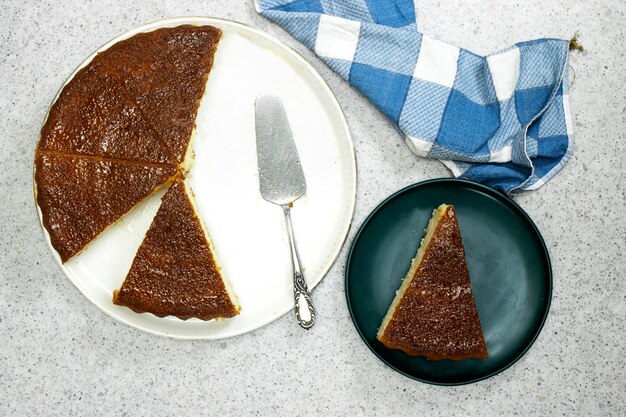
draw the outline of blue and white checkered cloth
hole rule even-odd
[[[327,64],[366,96],[405,133],[408,146],[418,155],[441,160],[456,176],[482,183],[505,193],[538,188],[558,172],[570,157],[573,141],[569,104],[567,68],[569,41],[556,39],[542,39],[519,43],[507,49],[484,57],[427,36],[417,30],[413,0],[255,0],[259,13],[281,26],[318,55]]]

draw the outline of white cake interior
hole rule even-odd
[[[219,271],[225,286],[226,290],[231,301],[237,311],[240,311],[240,307],[238,301],[238,299],[228,279],[225,274],[224,270],[221,268],[219,258],[216,251],[207,228],[202,220],[198,215],[198,211],[194,199],[194,194],[188,184],[186,180],[184,182],[186,191],[189,199],[193,207],[195,213],[201,225],[213,256],[216,265]]]
[[[193,164],[195,159],[195,155],[194,148],[196,137],[196,127],[192,131],[191,135],[185,155],[183,161],[179,165],[180,171],[186,174],[189,171]]]

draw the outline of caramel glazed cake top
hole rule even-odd
[[[473,295],[457,218],[453,206],[444,204],[435,209],[417,253],[382,323],[376,338],[389,348],[402,350],[409,355],[424,356],[432,360],[446,359],[459,360],[470,358],[482,359],[487,357],[487,351],[481,326]]]
[[[148,312],[161,317],[172,315],[184,320],[194,317],[204,320],[233,317],[239,312],[235,295],[215,258],[215,252],[208,234],[197,215],[193,202],[191,192],[181,179],[177,179],[162,199],[162,203],[135,257],[131,267],[120,290],[114,293],[113,300],[115,304],[126,306],[139,313]]]
[[[219,29],[209,26],[184,25],[135,35],[119,42],[97,55],[68,82],[51,108],[43,128],[35,157],[35,192],[44,227],[48,231],[52,244],[64,263],[79,253],[102,232],[157,189],[189,169],[191,150],[190,144],[198,109],[221,34]]]

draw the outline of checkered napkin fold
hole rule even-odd
[[[317,54],[323,61],[371,100],[406,136],[406,141],[411,150],[418,155],[441,160],[456,176],[482,183],[505,193],[538,188],[558,172],[569,158],[573,147],[572,127],[569,103],[567,70],[569,41],[556,39],[542,39],[519,43],[505,50],[486,56],[480,56],[420,33],[417,28],[413,0],[256,0],[257,11],[282,27]]]

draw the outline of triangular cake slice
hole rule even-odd
[[[80,70],[64,88],[55,102],[42,129],[38,149],[73,154],[78,154],[128,160],[143,161],[150,163],[176,163],[168,148],[162,141],[152,126],[143,116],[134,100],[127,96],[125,88],[116,77],[107,72],[96,62],[92,62],[86,67]]]
[[[152,125],[178,163],[182,163],[185,170],[190,164],[189,151],[199,105],[204,92],[208,76],[213,64],[213,59],[221,34],[219,29],[209,26],[182,25],[174,28],[163,28],[150,32],[137,34],[128,39],[118,42],[97,56],[94,60],[119,78],[124,83],[129,95],[135,100],[144,116]]]
[[[128,307],[137,313],[148,312],[160,317],[175,316],[184,320],[194,317],[204,320],[233,317],[239,313],[236,297],[218,264],[212,243],[196,212],[190,191],[182,180],[178,178],[163,197],[161,205],[135,257],[131,267],[119,291],[114,292],[113,299],[114,304]]]
[[[487,357],[487,351],[481,326],[473,295],[459,227],[453,206],[444,204],[435,209],[417,253],[377,333],[377,339],[388,348],[401,350],[412,356],[424,356],[432,360],[446,359],[459,360],[470,358],[482,359]]]
[[[37,202],[41,210],[43,225],[49,233],[52,245],[59,254],[64,263],[82,250],[103,231],[139,203],[161,185],[178,173],[175,165],[152,165],[137,162],[105,159],[94,157],[57,154],[53,152],[37,151],[35,162],[35,178]]]

